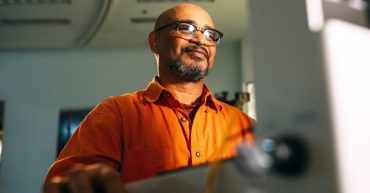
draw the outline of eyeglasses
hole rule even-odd
[[[223,36],[223,33],[215,29],[207,28],[200,29],[195,25],[189,22],[185,21],[176,21],[162,26],[156,29],[155,28],[155,32],[158,32],[168,27],[171,27],[180,33],[183,37],[188,38],[193,38],[195,35],[197,31],[203,32],[202,33],[207,43],[207,45],[215,45],[219,44],[220,40]]]

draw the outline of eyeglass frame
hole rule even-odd
[[[196,31],[200,31],[204,38],[204,32],[207,30],[212,30],[218,33],[220,37],[218,41],[214,44],[217,45],[218,45],[220,41],[223,36],[223,33],[218,30],[211,28],[200,28],[192,22],[191,21],[183,20],[178,20],[164,25],[159,27],[153,31],[158,32],[168,27],[174,26],[173,30],[174,28],[177,32],[177,26],[178,28],[179,24],[184,23],[192,25],[195,27]]]

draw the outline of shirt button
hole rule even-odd
[[[186,122],[187,118],[186,120],[186,117],[182,117],[181,120],[182,122]]]
[[[196,157],[200,157],[201,156],[200,152],[196,152]]]
[[[209,109],[206,109],[205,112],[208,113],[209,111]]]

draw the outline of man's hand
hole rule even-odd
[[[65,177],[56,177],[52,178],[49,182],[46,182],[43,188],[43,193],[128,193],[121,181],[119,173],[106,166],[96,164],[98,165],[82,166],[78,166],[74,169]]]

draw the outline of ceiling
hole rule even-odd
[[[215,22],[216,28],[223,32],[225,35],[222,41],[226,42],[239,41],[246,32],[247,20],[247,0],[0,0],[0,49],[47,48],[85,47],[116,46],[146,44],[147,39],[147,35],[153,27],[155,18],[164,10],[178,3],[187,2],[192,2],[200,5],[206,9],[211,15]]]

